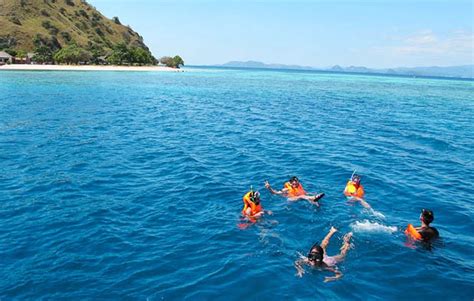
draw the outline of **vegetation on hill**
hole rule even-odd
[[[10,53],[34,53],[34,60],[40,63],[54,61],[58,63],[101,63],[145,65],[158,63],[144,42],[142,37],[128,26],[123,26],[118,17],[109,19],[104,16],[85,0],[0,0],[0,50],[4,50]]]

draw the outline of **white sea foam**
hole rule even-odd
[[[380,224],[376,222],[373,222],[366,220],[362,221],[355,221],[357,222],[351,224],[351,228],[356,232],[378,232],[393,233],[397,231],[397,227],[393,226],[387,226]]]

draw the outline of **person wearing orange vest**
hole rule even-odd
[[[430,242],[430,241],[439,237],[439,233],[436,228],[429,226],[434,219],[434,215],[432,210],[427,209],[422,209],[420,216],[421,226],[419,227],[415,227],[410,223],[405,231],[405,235],[406,234],[415,240],[422,240],[426,242]]]
[[[360,201],[362,205],[366,208],[371,208],[369,204],[364,200],[365,193],[363,185],[360,183],[361,179],[359,175],[355,174],[354,174],[349,181],[348,181],[344,190],[344,195],[349,198],[355,200]]]
[[[286,197],[290,200],[294,201],[300,199],[304,199],[315,205],[319,206],[319,200],[326,194],[321,193],[314,195],[309,195],[304,189],[302,185],[297,177],[294,176],[289,179],[289,181],[285,183],[283,188],[280,190],[276,190],[272,188],[268,181],[265,181],[265,187],[273,194],[281,195]]]
[[[261,204],[260,197],[260,192],[251,190],[243,196],[243,200],[244,206],[242,210],[242,215],[246,217],[251,221],[254,222],[264,214],[264,211]]]

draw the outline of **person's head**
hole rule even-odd
[[[257,191],[251,191],[250,196],[250,200],[254,203],[258,205],[260,202],[260,193]]]
[[[323,262],[324,251],[322,247],[317,243],[313,245],[308,254],[308,259],[311,263],[312,264],[317,265],[321,265]]]
[[[354,174],[351,179],[351,181],[357,185],[359,185],[361,180],[361,177],[359,175],[355,174]]]
[[[291,186],[296,188],[297,186],[298,188],[299,183],[299,179],[295,176],[294,176],[290,178],[289,182],[291,185]]]
[[[434,215],[432,210],[426,209],[422,209],[420,216],[420,219],[424,224],[429,225],[434,219]]]

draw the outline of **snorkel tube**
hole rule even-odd
[[[350,178],[351,182],[356,172],[356,170],[355,168]]]

